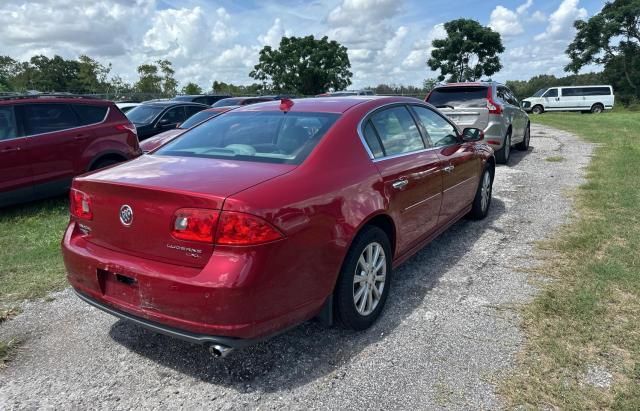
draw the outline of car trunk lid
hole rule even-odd
[[[91,243],[123,253],[164,262],[196,267],[204,266],[213,251],[213,244],[175,239],[171,234],[173,219],[177,210],[187,208],[221,210],[225,199],[231,195],[292,170],[295,166],[290,165],[224,160],[146,155],[130,162],[76,179],[73,187],[91,196],[92,221],[81,222],[90,231],[86,238]],[[121,220],[121,211],[125,205],[129,207],[133,215],[129,226]]]
[[[463,128],[470,127],[484,129],[488,126],[490,112],[487,106],[489,87],[480,85],[471,85],[469,86],[449,86],[437,88],[431,92],[426,101],[435,106],[444,114],[457,124]]]

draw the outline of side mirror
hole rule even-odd
[[[463,141],[467,142],[480,141],[484,139],[484,134],[483,130],[476,128],[465,128],[463,131],[462,135]]]

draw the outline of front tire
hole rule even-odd
[[[528,124],[525,130],[523,141],[517,144],[516,148],[521,151],[526,151],[529,149],[530,141],[530,125]]]
[[[496,161],[501,164],[508,164],[510,156],[511,150],[511,131],[505,137],[504,143],[502,148],[495,153]]]
[[[542,114],[544,112],[544,108],[540,105],[537,105],[532,108],[532,113],[536,115]]]
[[[487,166],[483,172],[472,206],[472,208],[468,216],[472,219],[477,220],[484,219],[487,215],[490,207],[492,196],[492,189],[493,177],[492,172]]]
[[[376,226],[366,226],[357,236],[348,252],[337,283],[335,293],[336,315],[339,322],[346,328],[356,330],[364,330],[371,326],[379,316],[385,304],[389,291],[391,271],[392,254],[390,242],[385,232]]]

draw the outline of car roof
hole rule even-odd
[[[19,103],[49,103],[53,102],[58,103],[80,103],[96,105],[107,105],[114,104],[112,101],[86,96],[64,95],[66,94],[56,95],[34,94],[32,95],[0,95],[0,105],[3,105]]]
[[[204,104],[186,101],[165,100],[167,101],[154,101],[144,102],[140,105],[146,105],[160,107],[165,107],[183,105],[196,106],[200,106],[209,107],[208,105]]]
[[[449,83],[438,85],[434,88],[449,87],[462,87],[466,86],[483,87],[488,87],[494,84],[499,84],[501,83],[493,82],[458,82],[456,83]]]
[[[356,105],[378,100],[382,103],[404,102],[409,103],[425,103],[421,100],[410,97],[388,96],[362,96],[312,98],[290,99],[294,103],[288,111],[295,112],[343,113]],[[234,110],[235,112],[276,111],[280,110],[281,100],[275,100],[261,103],[243,106]]]

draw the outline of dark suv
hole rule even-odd
[[[201,111],[210,107],[206,105],[198,103],[192,103],[168,100],[161,101],[148,101],[134,108],[125,114],[136,127],[138,137],[140,141],[144,140],[155,135],[171,129],[175,129],[180,124],[193,115]]]
[[[173,98],[174,101],[191,102],[205,104],[210,106],[220,100],[231,97],[230,95],[181,95]]]
[[[135,128],[113,102],[77,96],[31,95],[0,97],[0,207],[64,193],[69,187],[73,176],[133,158],[141,154]]]

